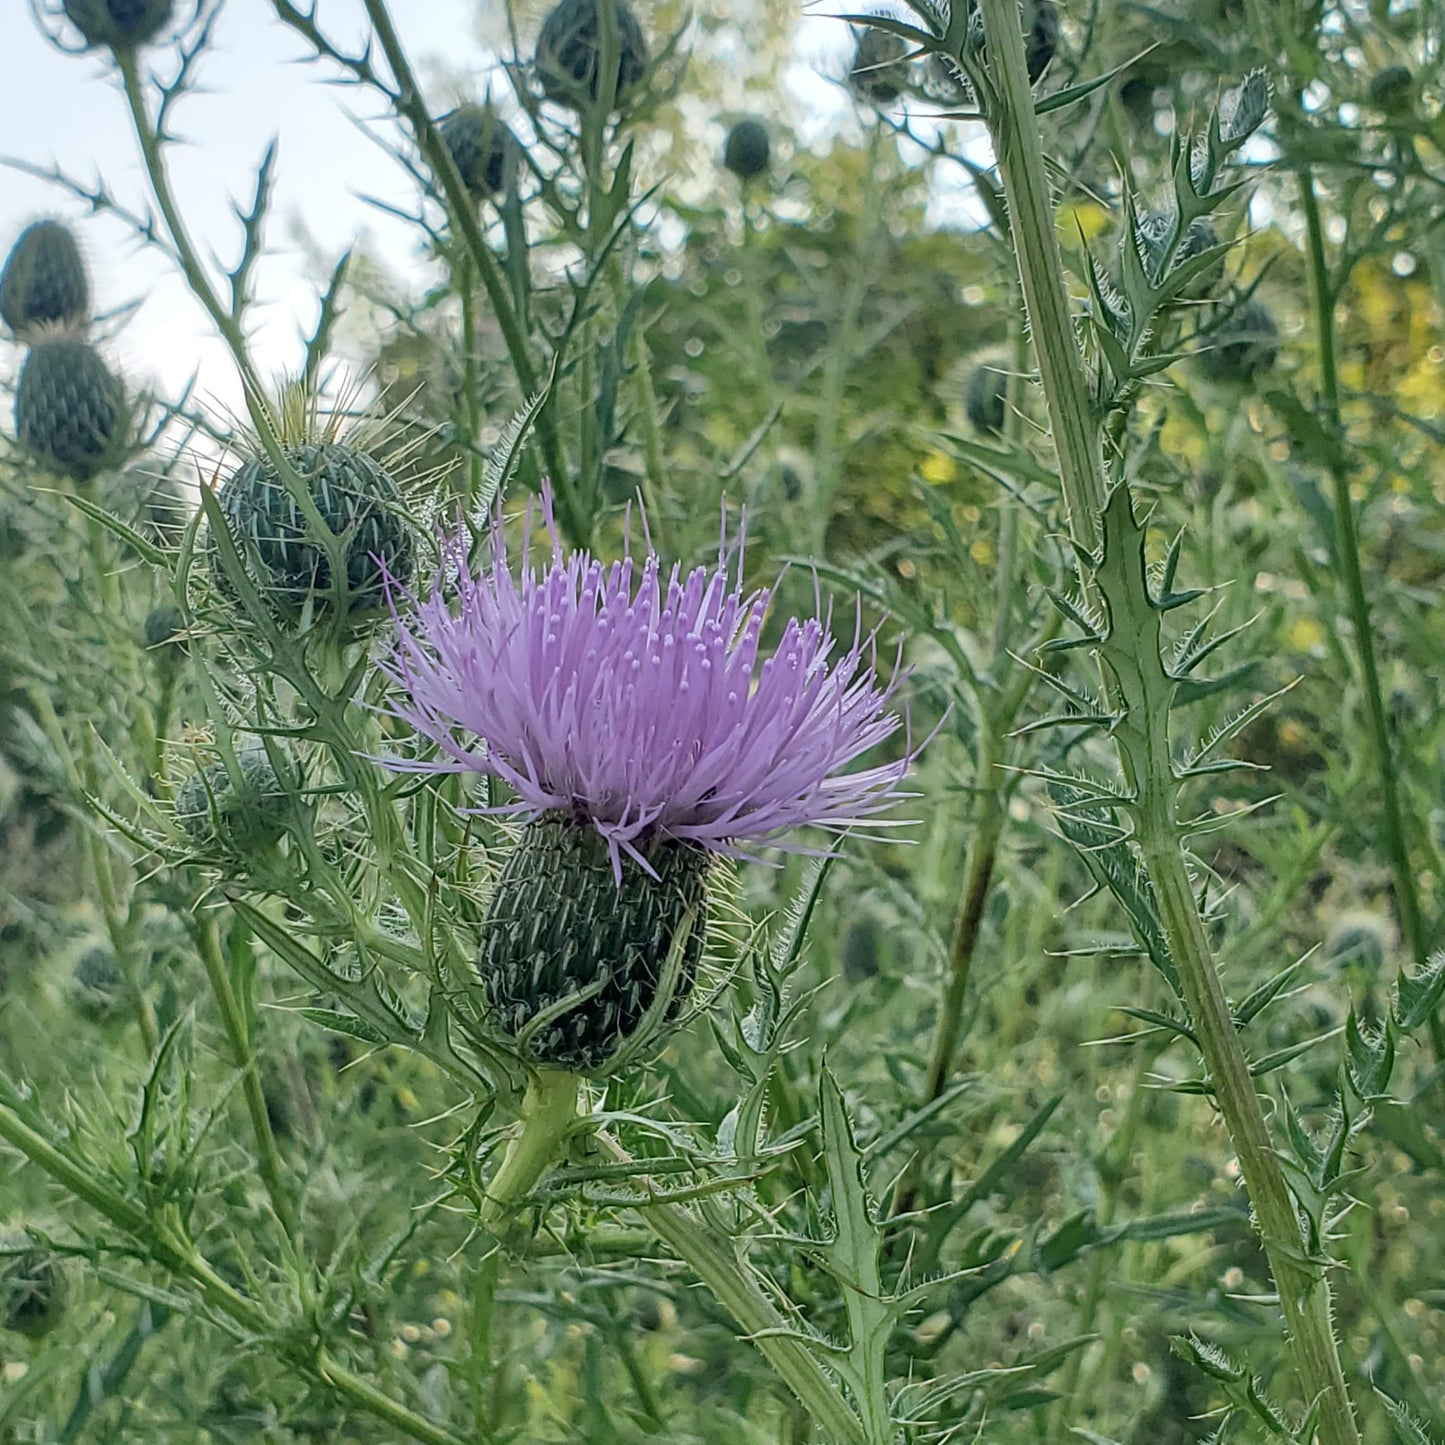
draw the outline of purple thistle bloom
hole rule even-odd
[[[807,823],[841,831],[884,811],[895,800],[914,753],[851,773],[848,765],[901,728],[900,716],[888,707],[902,674],[896,666],[886,685],[874,680],[875,636],[856,633],[850,648],[836,657],[826,618],[789,619],[773,655],[759,662],[760,635],[773,592],[741,590],[742,542],[730,548],[724,531],[716,565],[667,575],[650,544],[639,570],[630,558],[608,565],[584,553],[564,554],[544,496],[552,556],[545,571],[527,561],[518,582],[509,569],[499,516],[491,528],[491,567],[471,575],[464,536],[451,541],[443,580],[400,621],[400,640],[388,669],[409,695],[393,711],[437,746],[448,761],[392,762],[391,766],[419,771],[476,771],[504,779],[518,794],[511,811],[590,824],[605,839],[618,881],[624,852],[652,871],[642,851],[657,840],[688,843],[725,855]]]

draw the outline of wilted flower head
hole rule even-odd
[[[638,567],[630,557],[610,565],[581,552],[564,554],[547,509],[553,550],[545,571],[526,561],[518,581],[510,571],[500,524],[492,527],[490,567],[472,576],[460,542],[449,551],[455,608],[442,584],[404,620],[393,671],[411,696],[396,709],[452,761],[421,766],[491,773],[510,784],[527,814],[558,813],[593,826],[608,843],[616,866],[620,851],[637,856],[639,839],[658,836],[726,853],[808,823],[842,830],[889,807],[910,763],[906,756],[854,773],[844,769],[900,728],[900,717],[887,707],[898,677],[881,687],[874,679],[872,638],[858,637],[838,655],[823,618],[789,619],[772,656],[760,661],[761,634],[772,590],[744,593],[740,576],[743,546],[721,541],[717,565],[667,575],[651,546]]]
[[[464,537],[451,544],[444,580],[403,618],[391,672],[408,694],[394,710],[441,750],[442,759],[393,764],[421,771],[477,771],[510,783],[527,824],[494,886],[478,963],[496,1024],[532,1062],[590,1071],[611,1068],[680,1008],[701,960],[712,858],[808,824],[843,830],[889,807],[910,764],[909,754],[854,772],[848,767],[902,725],[888,705],[899,675],[881,687],[875,679],[873,638],[859,635],[837,655],[824,618],[789,619],[771,657],[760,658],[761,633],[772,594],[741,587],[742,545],[721,541],[717,565],[666,574],[654,550],[610,564],[562,549],[544,498],[552,549],[547,567],[524,560],[518,579],[509,568],[500,522],[492,527],[490,565],[473,573]]]

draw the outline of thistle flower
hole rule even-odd
[[[450,547],[446,576],[425,602],[409,602],[389,671],[407,694],[393,710],[440,750],[440,759],[391,764],[414,771],[485,773],[509,783],[526,826],[492,894],[480,964],[495,1020],[532,1061],[585,1070],[604,1069],[642,1026],[676,1016],[700,961],[713,861],[807,824],[843,831],[878,814],[894,802],[912,754],[849,773],[849,764],[897,732],[902,721],[889,707],[900,673],[880,687],[873,673],[874,639],[860,636],[837,654],[824,617],[788,620],[772,657],[761,660],[761,633],[773,593],[741,587],[742,546],[721,541],[717,565],[665,575],[655,551],[608,565],[584,553],[564,554],[552,525],[549,497],[543,501],[553,545],[550,566],[523,565],[519,581],[510,572],[500,524],[492,527],[490,566],[473,575],[463,538]]]

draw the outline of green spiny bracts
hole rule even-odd
[[[489,106],[468,104],[453,111],[438,124],[438,132],[449,153],[468,192],[478,199],[484,199],[502,191],[505,185],[509,161],[514,154],[516,145],[515,137]]]
[[[234,775],[223,762],[210,765],[189,776],[176,791],[173,811],[179,827],[201,847],[235,855],[270,847],[282,837],[288,813],[288,787],[279,776],[263,741],[253,738],[235,748],[237,771]]]
[[[1149,212],[1139,215],[1137,234],[1140,254],[1152,283],[1158,285],[1166,273],[1219,244],[1218,233],[1207,218],[1198,218],[1188,226],[1176,247],[1173,256],[1166,267],[1166,252],[1175,224],[1174,215],[1160,212]],[[1182,294],[1196,298],[1207,293],[1221,278],[1224,263],[1222,256],[1216,264],[1209,265],[1201,275],[1193,279]]]
[[[298,499],[266,457],[255,457],[241,464],[224,483],[217,500],[231,538],[253,584],[279,621],[298,622],[309,600],[316,614],[343,615],[348,623],[376,616],[387,605],[383,567],[403,586],[411,581],[415,562],[415,538],[395,481],[371,455],[337,441],[286,446],[283,453],[327,528],[339,537],[344,576],[336,578],[325,541],[312,529]],[[222,595],[234,597],[234,589],[212,538],[211,572]]]
[[[524,828],[495,885],[488,908],[479,967],[496,1024],[532,1062],[581,1071],[603,1070],[639,1028],[658,999],[675,939],[690,910],[693,916],[663,1017],[674,1019],[693,985],[703,953],[711,856],[691,843],[658,840],[639,849],[658,876],[654,877],[623,853],[620,884],[615,877],[606,841],[589,825],[546,816]]]
[[[75,963],[70,982],[71,1001],[78,1012],[92,1019],[101,1020],[113,1013],[124,998],[125,983],[114,956],[107,948],[96,946],[86,950]]]
[[[974,367],[966,385],[964,399],[965,414],[975,430],[987,436],[999,436],[1005,425],[1008,389],[1008,375],[987,362]]]
[[[8,1234],[0,1237],[0,1316],[6,1329],[37,1338],[46,1334],[58,1321],[63,1311],[67,1293],[67,1283],[63,1260],[53,1252],[34,1245],[25,1236]]]
[[[38,221],[27,228],[17,240],[0,275],[0,317],[16,336],[26,340],[36,327],[57,326],[76,328],[85,322],[90,312],[90,291],[86,268],[71,230],[54,221]]]
[[[17,391],[15,412],[19,441],[49,468],[82,483],[90,480],[117,460],[123,451],[128,420],[122,384],[91,345],[73,337],[58,335],[36,340],[23,368]]]
[[[576,109],[584,98],[596,103],[603,91],[601,10],[599,0],[561,0],[545,19],[536,47],[535,66],[544,94],[559,104]],[[626,0],[614,0],[615,34],[610,48],[615,55],[613,101],[620,102],[643,80],[648,64],[648,45],[641,26]]]
[[[751,180],[767,172],[771,158],[770,136],[767,126],[758,118],[746,117],[734,123],[727,134],[723,157],[723,166],[742,180]]]
[[[858,31],[848,80],[851,88],[860,99],[877,106],[885,106],[896,100],[909,84],[908,44],[902,37],[874,26],[868,26]]]
[[[1262,302],[1251,298],[1207,337],[1196,358],[1202,374],[1214,381],[1248,383],[1274,366],[1279,350],[1279,332],[1271,313]]]
[[[106,46],[116,51],[129,51],[153,39],[171,20],[174,0],[62,0],[65,14],[83,35],[88,47]]]

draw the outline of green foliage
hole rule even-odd
[[[288,400],[321,393],[305,444],[264,405],[248,345],[274,166],[268,153],[234,235],[173,232],[172,135],[209,43],[208,7],[151,77],[133,47],[166,34],[170,5],[95,11],[120,59],[151,196],[121,176],[68,191],[176,260],[238,362],[255,435],[171,397],[125,470],[131,423],[110,367],[71,338],[71,394],[0,459],[0,1117],[9,1192],[0,1287],[39,1328],[4,1336],[0,1440],[662,1441],[1167,1445],[1346,1438],[1301,1380],[1280,1305],[1320,1277],[1365,1445],[1445,1440],[1445,1325],[1438,1273],[1445,733],[1439,687],[1440,503],[1439,18],[1429,6],[1289,7],[1201,0],[1020,10],[1021,69],[1074,308],[1060,338],[1023,324],[1017,216],[975,121],[1002,103],[994,3],[833,22],[834,80],[863,85],[851,48],[872,34],[890,83],[869,108],[800,115],[792,95],[796,6],[698,18],[683,72],[677,8],[567,3],[543,22],[535,57],[512,56],[440,122],[379,0],[366,0],[369,46],[331,36],[328,10],[273,0],[276,22],[402,126],[422,267],[388,276],[360,243],[317,278],[323,301]],[[777,588],[761,651],[793,604],[834,596],[834,631],[879,627],[879,669],[903,646],[917,766],[912,830],[717,878],[681,858],[670,893],[626,867],[620,895],[599,839],[564,861],[501,822],[502,783],[380,768],[432,760],[395,716],[378,550],[399,580],[426,586],[432,525],[513,513],[547,476],[567,543],[622,557],[625,508],[642,494],[650,537],[670,563],[715,557],[720,506],[748,505],[747,578]],[[1102,476],[1097,545],[1073,546],[1042,356],[1077,338]],[[1265,1194],[1215,1064],[1229,1043],[1259,1101],[1298,1247],[1281,1272]],[[1201,941],[1218,972],[1215,1016],[1185,986]],[[178,485],[225,447],[247,459],[197,496]],[[333,397],[325,379],[340,358],[387,393]]]

